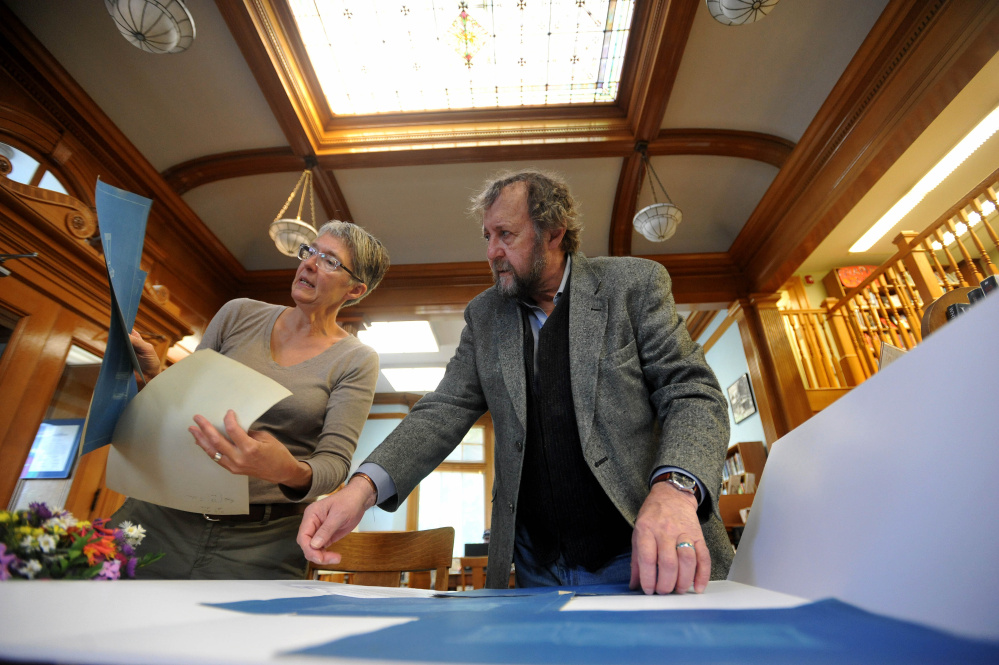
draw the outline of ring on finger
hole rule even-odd
[[[688,541],[684,541],[682,542],[678,542],[676,545],[676,549],[687,548],[695,549],[694,548],[694,544]]]
[[[222,458],[223,457],[222,453],[217,451],[213,457],[214,462],[219,462]]]

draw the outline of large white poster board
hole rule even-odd
[[[155,378],[129,402],[115,429],[107,464],[106,484],[110,489],[135,498],[185,511],[209,514],[247,514],[249,507],[247,477],[232,474],[212,460],[195,442],[188,430],[196,414],[203,415],[224,434],[223,418],[229,409],[235,411],[238,421],[246,428],[273,405],[292,393],[273,380],[238,362],[208,349],[203,349],[175,364]]]
[[[728,579],[809,598],[834,597],[874,611],[973,636],[999,639],[999,531],[994,524],[999,498],[999,348],[999,295],[993,295],[927,337],[921,344],[774,444]]]

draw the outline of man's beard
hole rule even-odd
[[[538,241],[532,249],[531,264],[526,274],[522,275],[516,272],[508,261],[496,262],[490,265],[496,287],[502,296],[519,300],[533,300],[535,296],[540,290],[545,270],[547,266],[547,256],[543,250],[543,242]],[[505,285],[500,279],[499,270],[506,270],[512,279]]]

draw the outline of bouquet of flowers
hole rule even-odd
[[[59,509],[50,510],[44,503],[31,503],[29,509],[15,512],[0,511],[0,581],[14,578],[35,579],[98,579],[113,580],[123,576],[134,577],[136,568],[152,563],[162,557],[163,553],[138,556],[135,550],[145,536],[145,529],[125,521],[116,528],[107,528],[107,520],[79,521],[69,512]]]

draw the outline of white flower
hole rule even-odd
[[[54,551],[57,545],[57,539],[51,534],[46,533],[41,535],[37,538],[39,548],[46,553]]]
[[[48,530],[60,532],[61,533],[65,531],[77,521],[74,519],[67,519],[63,516],[57,515],[47,520],[43,523],[42,527]]]
[[[141,525],[134,525],[126,520],[120,524],[119,527],[122,531],[127,543],[133,547],[137,547],[142,541],[147,533]]]
[[[41,563],[35,559],[29,559],[18,567],[19,571],[30,579],[34,579],[35,574],[41,571],[42,567]]]
[[[31,535],[25,535],[20,543],[20,547],[27,551],[38,549],[37,541],[35,537]]]

